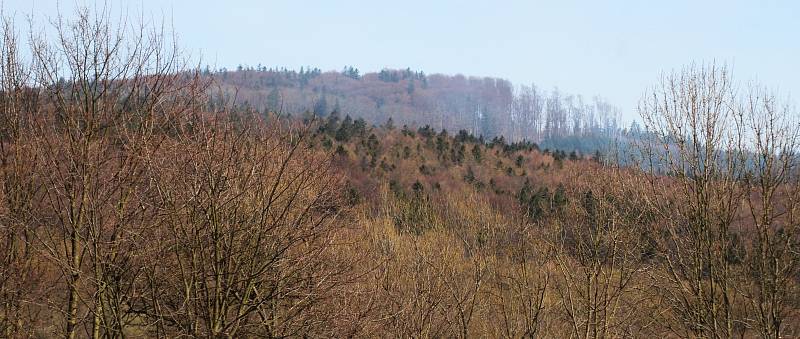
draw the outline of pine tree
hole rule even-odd
[[[482,153],[481,148],[479,144],[475,144],[477,145],[474,145],[471,152],[476,162],[481,163],[482,159]]]
[[[394,128],[394,122],[392,118],[390,116],[389,118],[384,125],[384,128],[388,130],[393,130]]]
[[[352,119],[348,114],[340,125],[340,126],[335,135],[335,139],[340,142],[348,142],[350,139],[353,127]]]

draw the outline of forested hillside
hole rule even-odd
[[[557,89],[544,90],[534,85],[517,87],[507,80],[487,77],[483,78],[436,74],[427,75],[422,71],[385,69],[377,73],[361,74],[357,68],[346,67],[340,72],[323,72],[316,68],[302,68],[298,71],[259,66],[254,68],[240,66],[236,71],[205,71],[206,75],[212,75],[221,85],[214,94],[218,97],[230,100],[235,99],[244,106],[258,110],[295,114],[308,111],[324,117],[333,112],[363,119],[371,124],[381,125],[391,119],[395,124],[419,127],[428,125],[436,129],[461,130],[488,138],[502,136],[511,141],[528,140],[566,149],[577,149],[588,152],[606,145],[620,130],[619,109],[599,97],[585,100],[582,96],[563,93]]]
[[[21,43],[10,18],[3,21],[0,47],[0,338],[184,338],[393,337],[416,338],[631,338],[779,338],[800,336],[800,131],[795,108],[778,100],[768,89],[754,85],[742,90],[724,65],[696,64],[667,74],[644,94],[639,108],[645,132],[631,141],[626,163],[599,153],[557,150],[544,145],[551,134],[563,137],[614,130],[613,121],[600,127],[601,109],[567,111],[569,101],[553,93],[539,98],[536,90],[514,94],[508,82],[391,72],[360,76],[354,68],[338,73],[244,70],[210,76],[187,61],[157,26],[118,26],[84,9],[71,20],[53,21],[58,36],[33,35]],[[525,121],[534,133],[527,141],[511,122]],[[452,117],[455,128],[441,129],[430,118]],[[472,107],[459,119],[458,105]]]

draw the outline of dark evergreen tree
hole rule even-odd
[[[383,127],[388,130],[393,130],[394,128],[394,122],[392,118],[393,117],[389,117],[389,118],[386,122]]]
[[[367,128],[365,120],[363,118],[359,117],[353,123],[353,134],[354,136],[363,137],[365,136]]]
[[[480,144],[475,144],[473,147],[471,152],[472,152],[473,157],[476,162],[481,163],[482,159],[483,158]]]
[[[336,133],[335,139],[340,142],[348,142],[351,136],[353,128],[353,124],[352,119],[348,114],[342,122],[339,127]]]

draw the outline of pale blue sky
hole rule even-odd
[[[693,61],[728,62],[739,81],[757,80],[785,96],[800,97],[800,1],[713,1],[691,0],[653,1],[416,1],[313,1],[289,0],[243,1],[135,0],[125,2],[110,1],[112,8],[170,17],[184,47],[219,67],[235,68],[237,64],[298,67],[308,65],[337,71],[346,65],[353,65],[364,71],[376,71],[385,67],[418,69],[430,73],[460,74],[508,78],[516,84],[535,83],[546,90],[558,86],[562,91],[586,96],[601,95],[623,109],[626,120],[634,116],[636,104],[643,91],[657,80],[661,71],[675,69]],[[56,13],[56,1],[28,0],[4,0],[6,14],[13,13],[19,18],[31,13],[36,17]],[[67,0],[59,5],[67,15],[76,2]]]

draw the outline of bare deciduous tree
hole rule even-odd
[[[792,325],[790,319],[797,315],[796,308],[797,297],[800,293],[796,279],[799,269],[797,256],[799,245],[797,212],[800,207],[798,161],[798,153],[800,146],[800,127],[795,114],[789,106],[780,104],[777,99],[765,89],[752,84],[737,106],[739,118],[748,128],[745,150],[748,155],[747,171],[744,180],[747,189],[746,202],[752,227],[744,230],[751,240],[743,244],[747,252],[742,259],[744,265],[742,274],[746,283],[738,287],[749,304],[746,325],[764,338],[779,338],[797,334],[798,328]]]
[[[151,240],[157,257],[146,265],[150,292],[141,305],[142,310],[157,335],[224,336],[253,335],[275,337],[322,334],[329,317],[319,306],[332,295],[331,291],[343,282],[349,263],[341,262],[332,256],[331,248],[338,231],[334,222],[341,208],[338,179],[332,175],[329,158],[310,150],[304,140],[305,133],[282,131],[278,122],[268,128],[257,119],[236,123],[237,117],[220,114],[212,118],[201,118],[184,127],[150,161],[156,193],[154,204],[158,210],[158,227]]]
[[[571,336],[586,338],[623,337],[647,331],[648,324],[640,321],[638,312],[647,309],[645,299],[640,292],[641,277],[649,265],[644,257],[645,239],[639,235],[642,231],[641,222],[646,213],[635,198],[635,189],[628,186],[632,179],[624,169],[615,168],[599,168],[588,173],[589,179],[579,180],[585,185],[578,185],[578,198],[565,221],[559,222],[553,248],[557,270],[554,288],[566,322],[571,325]]]
[[[36,303],[42,292],[40,282],[44,270],[32,244],[33,230],[26,227],[32,214],[33,200],[36,193],[35,179],[31,174],[35,152],[25,141],[31,127],[30,122],[29,110],[37,105],[37,92],[30,87],[30,69],[21,62],[18,40],[13,23],[7,19],[3,18],[0,47],[0,144],[0,219],[0,280],[0,335],[8,337],[33,335],[34,324],[41,325],[38,321],[39,308],[28,306]]]
[[[542,244],[542,236],[536,229],[534,225],[521,223],[524,225],[515,236],[516,243],[507,244],[510,258],[495,258],[489,267],[490,275],[487,280],[492,287],[485,292],[491,321],[494,325],[493,335],[508,338],[535,338],[548,331],[548,312],[552,302],[547,302],[552,276],[548,263],[551,256],[547,252]]]
[[[706,66],[691,66],[673,74],[665,75],[659,84],[644,96],[638,108],[649,135],[638,145],[644,160],[642,166],[650,171],[651,206],[661,221],[656,232],[664,235],[655,237],[659,244],[659,258],[666,266],[658,280],[664,282],[662,289],[667,305],[672,308],[675,319],[671,329],[680,335],[691,336],[733,337],[735,323],[741,319],[734,308],[734,278],[730,256],[732,236],[731,228],[738,213],[743,192],[741,182],[744,166],[741,152],[742,126],[735,114],[733,84],[727,68],[713,65]]]

